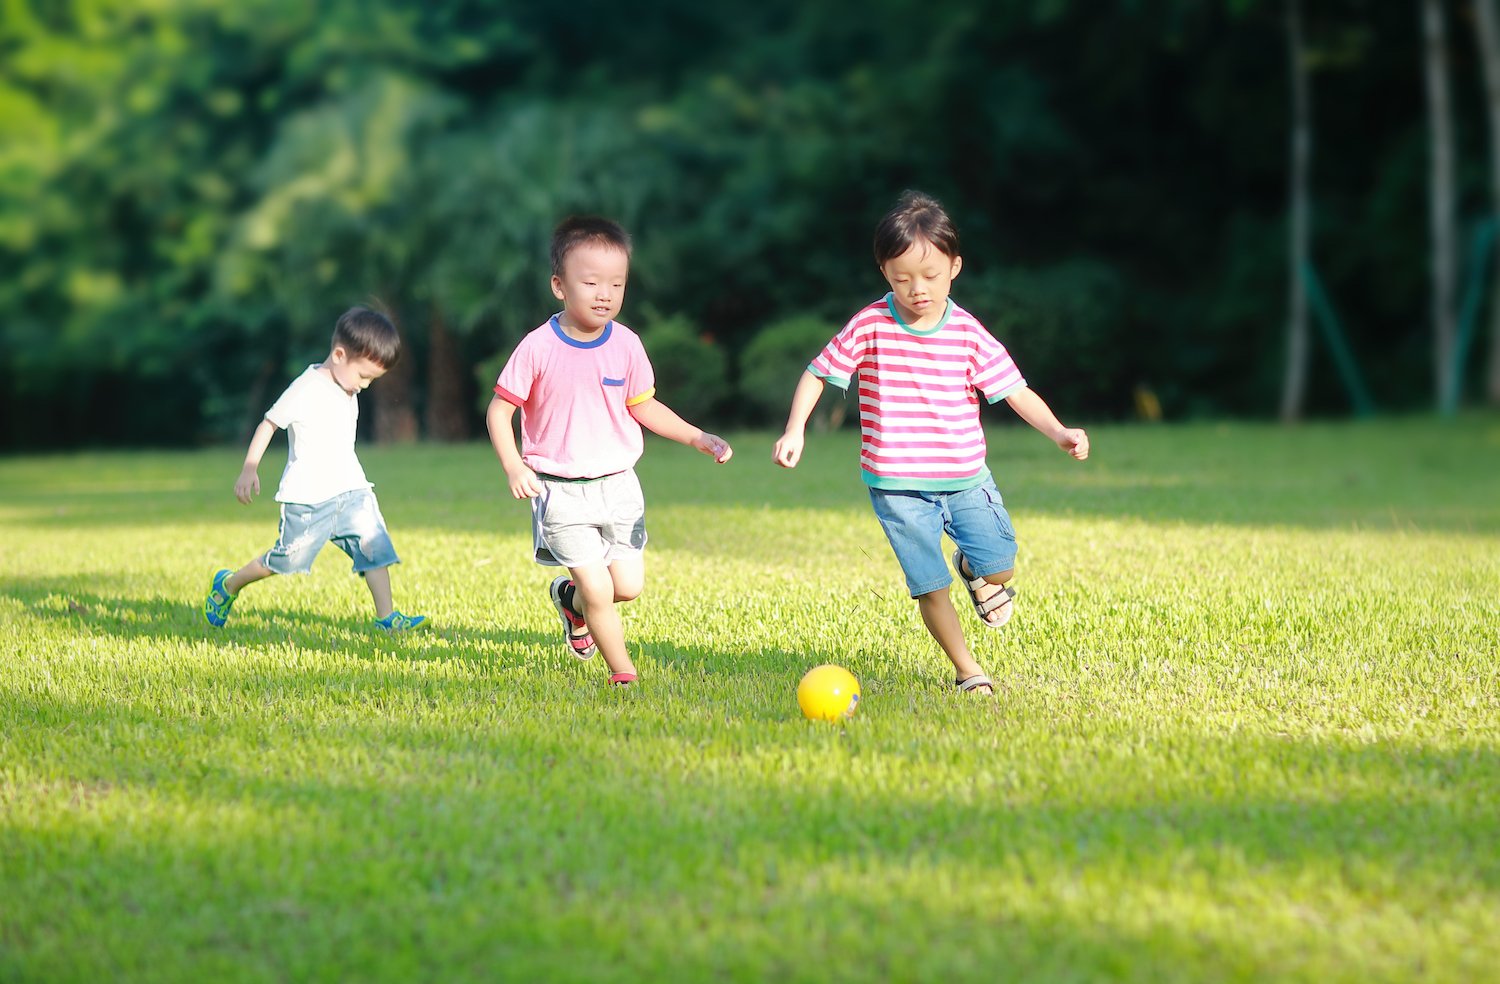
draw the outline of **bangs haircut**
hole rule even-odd
[[[551,268],[553,276],[562,277],[567,256],[574,250],[584,245],[594,244],[619,249],[629,258],[631,253],[631,243],[630,236],[621,225],[611,220],[595,216],[574,216],[564,220],[554,231],[550,249]]]
[[[881,220],[876,229],[874,239],[874,254],[878,266],[883,267],[885,263],[905,253],[918,239],[924,239],[950,258],[960,256],[960,242],[958,233],[952,221],[936,199],[923,193],[909,190],[903,193],[895,206]]]
[[[395,326],[388,316],[380,312],[364,306],[357,306],[349,309],[337,320],[331,344],[335,347],[342,346],[351,357],[367,359],[387,370],[396,363],[400,356],[401,346],[399,335]]]

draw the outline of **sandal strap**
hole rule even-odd
[[[984,600],[976,603],[977,610],[982,617],[1011,602],[1017,592],[1009,584],[1000,586],[1000,589]]]
[[[955,571],[971,591],[986,583],[982,577],[974,576],[970,567],[968,575],[964,574],[964,568],[968,566],[967,558],[962,554],[961,550],[955,549],[953,555]]]
[[[981,673],[962,680],[956,680],[955,684],[958,690],[962,692],[967,692],[985,686],[990,686],[993,690],[993,681],[986,675]]]

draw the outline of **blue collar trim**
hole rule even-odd
[[[587,342],[579,341],[567,335],[561,326],[558,315],[553,315],[550,320],[551,326],[557,337],[570,346],[583,349],[592,349],[605,343],[611,335],[614,323],[612,320],[606,324],[600,333],[599,337]]]

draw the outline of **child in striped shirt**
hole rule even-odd
[[[950,558],[982,623],[998,630],[1012,614],[1016,545],[1011,522],[987,465],[985,438],[979,419],[979,394],[992,404],[1004,400],[1023,419],[1079,461],[1089,456],[1089,439],[1082,429],[1065,427],[1026,382],[1006,350],[972,315],[952,302],[948,293],[962,266],[957,229],[935,198],[908,191],[876,227],[874,258],[891,291],[856,314],[809,365],[795,391],[786,427],[772,454],[778,465],[795,468],[804,449],[804,427],[827,382],[843,390],[856,382],[861,428],[861,468],[877,517],[893,549],[928,630],[952,662],[960,691],[993,693],[993,684],[971,654],[948,591],[952,581],[940,545],[945,531],[957,546]]]

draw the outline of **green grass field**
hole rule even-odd
[[[336,548],[325,548],[309,578],[277,578],[246,590],[224,630],[209,630],[198,611],[212,570],[243,563],[275,538],[275,455],[261,469],[267,494],[247,509],[230,492],[244,449],[0,458],[0,981],[335,981],[1500,980],[1500,418],[1275,428],[1243,425],[1095,429],[1093,459],[1079,465],[1024,428],[993,430],[990,459],[1021,538],[1017,617],[1000,633],[962,612],[972,645],[998,685],[994,699],[952,693],[950,667],[924,632],[857,478],[854,434],[816,437],[796,472],[770,465],[771,435],[738,434],[735,460],[721,468],[679,446],[651,442],[641,465],[651,534],[646,595],[623,610],[641,684],[611,691],[601,662],[578,663],[563,650],[546,592],[550,572],[529,562],[528,509],[509,498],[488,446],[369,448],[362,453],[404,562],[393,574],[398,606],[431,617],[431,630],[391,638],[371,632],[369,597]],[[848,666],[865,687],[857,718],[842,728],[802,720],[793,693],[803,670],[828,660]]]

